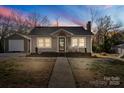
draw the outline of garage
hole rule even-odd
[[[19,52],[24,51],[24,40],[9,40],[9,51],[18,51]]]
[[[21,53],[19,52],[24,53],[29,53],[30,51],[30,38],[28,36],[17,33],[13,33],[15,34],[12,34],[6,37],[5,42],[5,52],[9,53],[7,52],[16,53],[14,52],[19,53],[17,52]]]

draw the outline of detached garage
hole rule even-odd
[[[5,52],[19,52],[26,53],[30,52],[30,38],[28,36],[17,33],[13,33],[15,34],[12,34],[6,37],[5,42],[5,46],[4,44],[5,48]]]
[[[117,51],[117,52],[121,58],[122,55],[123,57],[124,55],[124,44],[118,44],[120,45],[116,45],[115,47]]]

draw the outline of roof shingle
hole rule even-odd
[[[30,35],[49,35],[54,32],[60,29],[63,29],[74,34],[75,35],[93,35],[93,33],[89,31],[84,29],[85,28],[78,26],[80,27],[37,27],[33,28],[29,34]]]

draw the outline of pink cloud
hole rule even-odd
[[[80,26],[84,26],[84,28],[86,23],[82,20],[79,20],[74,17],[70,15],[66,14],[62,13],[64,14],[60,14],[60,16],[73,23]]]
[[[0,15],[4,16],[5,17],[10,17],[15,20],[19,20],[19,22],[23,22],[21,23],[25,22],[29,24],[31,24],[31,22],[30,21],[26,19],[26,15],[22,13],[21,12],[21,11],[16,10],[4,7],[0,6]],[[21,14],[21,15],[20,16],[20,14]]]
[[[18,15],[18,13],[16,13],[17,11],[20,12],[20,11],[17,10],[14,10],[6,7],[2,7],[2,6],[0,7],[0,15],[5,16],[5,17],[14,17],[13,13],[19,16],[18,17],[20,17],[22,20],[21,20],[22,22],[25,21],[26,17],[25,17],[26,15]],[[80,26],[84,26],[85,28],[86,22],[84,22],[83,20],[79,20],[78,19],[68,14],[64,14],[64,13],[63,14],[59,14],[59,16],[63,17],[64,19],[66,19],[67,21],[70,21],[70,23],[69,24],[73,25],[75,24]],[[62,25],[68,25],[68,23],[67,22],[62,22]],[[52,24],[53,26],[56,26],[56,22],[52,22]],[[28,19],[27,23],[31,24],[32,22],[29,21]],[[61,22],[60,23],[59,25],[61,25]],[[18,19],[17,19],[18,20]],[[60,20],[61,21],[61,20]]]
[[[0,15],[5,16],[6,17],[11,16],[11,9],[3,7],[0,7]]]

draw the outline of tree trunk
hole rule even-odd
[[[0,42],[0,53],[4,53],[4,39],[1,39]]]

